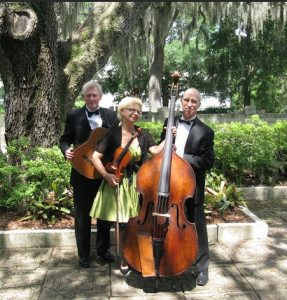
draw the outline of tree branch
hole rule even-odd
[[[103,3],[101,7],[97,6],[95,11],[90,15],[87,20],[74,36],[72,43],[72,58],[63,71],[67,80],[67,93],[66,97],[67,101],[65,104],[67,109],[71,108],[74,100],[78,94],[84,82],[91,79],[96,72],[103,68],[114,51],[124,39],[136,20],[138,15],[143,13],[151,3],[145,2],[115,2],[113,3]]]

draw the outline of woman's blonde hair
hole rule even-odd
[[[128,108],[132,105],[135,104],[139,105],[141,111],[142,109],[142,105],[143,105],[142,101],[138,98],[134,97],[125,97],[119,102],[117,115],[118,119],[122,121],[121,109],[122,111],[124,108]]]

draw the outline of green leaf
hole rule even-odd
[[[51,218],[51,223],[54,224],[56,223],[56,219],[55,215],[52,215]]]
[[[65,213],[70,214],[71,211],[69,209],[62,207],[61,206],[60,211],[65,212]]]
[[[34,218],[33,215],[28,215],[30,216],[27,216],[21,219],[21,223],[23,221],[29,220]]]

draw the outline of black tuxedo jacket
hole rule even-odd
[[[72,144],[75,147],[84,142],[89,138],[91,132],[91,128],[85,112],[86,106],[79,109],[75,109],[71,111],[67,114],[65,127],[64,132],[60,139],[60,149],[65,157],[65,151],[69,149]],[[116,113],[109,109],[100,107],[100,115],[103,121],[102,127],[109,128],[112,124],[116,118]],[[92,181],[94,181],[93,179],[89,179],[81,175],[73,168],[72,168],[70,181],[72,186],[79,186],[79,187]]]
[[[203,204],[204,200],[204,190],[205,182],[206,170],[211,169],[213,165],[215,160],[214,149],[214,131],[196,117],[193,122],[193,124],[188,135],[185,146],[183,159],[187,161],[191,166],[195,172],[196,180],[196,191],[194,199],[194,204]],[[179,122],[178,120],[182,116],[177,116],[174,120],[174,123],[177,128]],[[161,141],[165,139],[166,130],[163,129],[161,136]],[[164,123],[164,127],[168,126],[167,125],[167,118]]]

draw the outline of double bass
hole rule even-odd
[[[126,227],[123,244],[123,253],[129,265],[139,272],[145,277],[154,276],[173,276],[184,272],[191,266],[196,257],[198,249],[198,242],[195,224],[190,222],[186,219],[184,206],[186,199],[193,197],[196,185],[194,172],[192,168],[188,163],[175,153],[172,143],[173,137],[171,130],[173,123],[176,97],[178,96],[178,83],[180,76],[177,71],[172,75],[173,83],[171,89],[171,97],[166,136],[164,150],[142,164],[137,173],[136,187],[143,197],[142,207],[138,216],[130,219]]]

